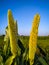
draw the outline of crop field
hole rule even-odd
[[[49,36],[38,36],[37,44],[46,52],[47,50],[49,53],[48,49],[49,51]],[[29,43],[29,36],[20,36],[20,38],[23,43],[25,47],[26,49]]]
[[[49,26],[49,0],[0,0],[0,65],[49,65],[49,28],[48,30]]]
[[[38,36],[38,39],[37,44],[45,51],[46,51],[46,47],[49,51],[49,36]],[[19,37],[23,44],[26,49],[29,43],[29,36],[19,36]],[[4,46],[4,35],[0,36],[0,48],[3,44]]]
[[[38,36],[38,28],[40,20],[40,15],[38,14],[35,15],[34,18],[32,26],[30,33],[30,36],[25,36],[21,35],[21,37],[18,32],[18,27],[17,20],[15,23],[15,21],[12,14],[11,10],[8,10],[8,25],[5,30],[5,35],[0,36],[0,65],[49,65],[49,36]]]
[[[38,41],[37,41],[37,44],[40,48],[39,50],[42,49],[43,51],[44,52],[43,55],[44,55],[44,53],[46,54],[46,57],[44,56],[44,58],[46,61],[49,64],[49,36],[38,36]],[[21,41],[23,45],[26,50],[28,48],[28,45],[29,45],[29,36],[18,36],[18,37]],[[0,49],[3,49],[3,46],[4,46],[4,35],[0,36]],[[34,65],[40,65],[39,61],[37,61],[37,59],[35,58],[36,61]],[[37,56],[39,56],[39,53],[37,48],[37,53],[36,53]],[[42,51],[40,52],[40,54],[42,54]],[[41,65],[44,65],[42,62],[41,62],[42,64]],[[43,56],[40,55],[42,58]],[[1,54],[1,51],[0,51],[0,54]],[[9,53],[11,52],[9,51]],[[38,63],[36,64],[36,63]],[[45,64],[45,65],[47,65]],[[4,58],[3,59],[4,59]],[[40,61],[41,61],[41,60]],[[42,60],[43,61],[43,60]],[[21,65],[21,64],[20,64]],[[22,65],[23,65],[23,64]]]

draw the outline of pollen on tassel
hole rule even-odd
[[[30,33],[29,46],[29,55],[30,65],[33,65],[34,61],[35,54],[36,52],[37,42],[38,30],[40,19],[40,15],[38,14],[37,13],[34,17],[33,23],[32,24],[32,28]]]
[[[17,38],[17,31],[18,33],[16,26],[17,28],[17,23],[16,25],[17,21],[16,24],[14,20],[13,18],[11,10],[8,10],[8,25],[9,33],[10,41],[11,53],[14,55],[16,55],[18,51]]]

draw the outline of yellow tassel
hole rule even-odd
[[[29,44],[29,53],[30,65],[33,65],[34,61],[35,53],[36,53],[37,41],[38,32],[38,28],[40,20],[40,18],[39,14],[36,14],[34,17],[34,18],[31,31],[30,35]]]
[[[12,17],[12,13],[9,9],[8,12],[8,27],[9,31],[10,43],[11,51],[13,55],[16,55],[18,51],[17,38],[17,31],[18,33],[16,26],[17,28],[17,22],[14,22],[13,15]],[[16,23],[16,24],[15,25],[15,23]]]

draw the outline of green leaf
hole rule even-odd
[[[41,57],[38,58],[38,59],[42,64],[43,65],[48,65],[45,60]]]
[[[13,60],[15,57],[16,56],[11,56],[6,60],[5,65],[11,65],[13,61]]]
[[[1,55],[0,56],[0,65],[3,65],[3,59]]]

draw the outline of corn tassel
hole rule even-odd
[[[10,43],[11,51],[13,55],[16,55],[18,51],[17,38],[17,31],[18,33],[16,26],[17,28],[17,22],[14,22],[14,20],[12,14],[10,10],[8,10],[8,27],[9,31]],[[16,23],[16,24],[15,25],[15,23]]]
[[[33,65],[34,61],[35,54],[36,52],[37,42],[38,30],[38,29],[40,18],[39,14],[36,14],[34,18],[31,31],[30,35],[29,44],[29,55],[30,65]]]

